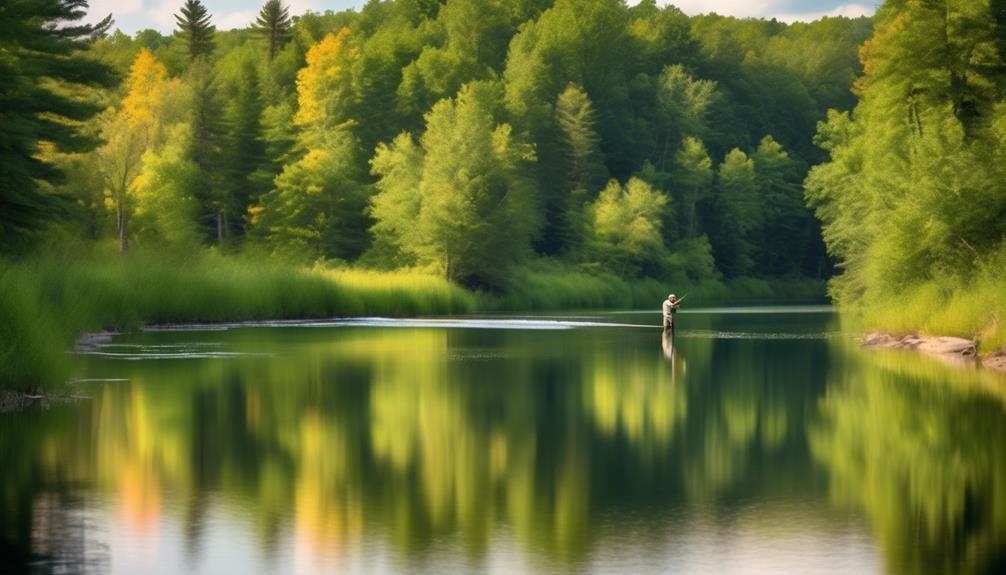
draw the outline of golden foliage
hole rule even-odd
[[[349,65],[356,58],[358,51],[354,44],[351,31],[345,27],[336,34],[330,34],[310,48],[306,55],[306,66],[297,73],[297,88],[299,108],[294,120],[296,124],[303,126],[326,125],[332,120],[335,107],[346,91],[350,80]]]
[[[135,128],[154,124],[159,109],[163,100],[167,86],[167,70],[154,56],[148,49],[142,48],[134,61],[127,80],[128,92],[122,103],[122,111],[128,120],[130,128]]]

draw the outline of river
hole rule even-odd
[[[974,368],[950,367],[911,352],[862,352],[828,307],[757,307],[682,310],[674,338],[661,337],[658,312],[592,312],[547,316],[288,322],[253,325],[179,326],[111,337],[74,352],[75,388],[88,399],[0,414],[0,560],[4,571],[150,573],[480,572],[587,573],[981,573],[1006,571],[1006,377]]]

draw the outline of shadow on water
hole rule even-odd
[[[199,332],[170,331],[122,336],[111,343],[129,356],[79,355],[78,378],[126,380],[90,383],[90,403],[0,416],[0,456],[8,465],[3,478],[2,542],[5,568],[57,572],[67,565],[127,572],[153,566],[163,571],[278,570],[463,570],[493,565],[527,569],[731,571],[757,560],[768,568],[834,571],[984,572],[1001,565],[1006,526],[1003,401],[970,375],[919,362],[914,356],[864,355],[840,338],[693,337],[697,333],[829,334],[829,314],[810,312],[779,317],[753,314],[684,316],[673,340],[656,330],[622,326],[554,330],[370,325],[341,330],[296,326]],[[215,355],[146,359],[171,349],[212,351]]]

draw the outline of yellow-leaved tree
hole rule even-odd
[[[163,102],[168,81],[166,69],[147,48],[142,48],[131,66],[127,82],[128,92],[122,102],[121,113],[132,129],[151,130],[157,125],[157,114]]]
[[[179,81],[168,78],[167,70],[148,49],[141,49],[133,62],[126,82],[127,92],[119,107],[107,109],[101,117],[103,145],[95,153],[96,161],[104,182],[106,196],[115,211],[120,252],[127,252],[129,242],[128,229],[129,219],[135,208],[132,200],[141,179],[149,183],[157,178],[153,176],[140,177],[150,157],[149,153],[165,145],[165,128],[171,117],[178,115],[168,110],[173,95],[181,93]]]
[[[319,42],[311,47],[306,55],[306,66],[297,73],[298,111],[293,121],[303,130],[301,138],[304,144],[310,147],[324,142],[325,133],[347,121],[351,84],[351,66],[359,54],[351,31],[344,27],[336,34],[329,33]]]
[[[275,181],[275,188],[263,196],[260,205],[248,209],[257,234],[268,238],[272,249],[292,258],[306,260],[339,258],[350,259],[357,257],[366,246],[369,221],[364,212],[370,189],[358,167],[359,144],[350,121],[351,91],[351,69],[359,53],[349,28],[344,28],[337,34],[330,34],[310,48],[306,56],[306,66],[297,73],[298,111],[293,120],[299,130],[297,138],[303,154],[298,161],[286,165]]]

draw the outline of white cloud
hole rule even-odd
[[[176,26],[175,14],[179,12],[183,0],[156,0],[142,15],[142,27],[151,27],[165,33],[170,33]],[[254,8],[229,12],[219,10],[218,3],[213,0],[204,0],[204,4],[208,7],[212,16],[212,20],[218,30],[227,30],[235,28],[242,28],[250,24],[255,18],[258,12],[260,2],[254,2]],[[309,10],[318,11],[324,9],[321,5],[321,0],[287,0],[283,3],[288,7],[291,15],[299,15]],[[144,0],[102,0],[106,2],[134,2],[142,4]]]
[[[762,17],[773,13],[778,5],[782,4],[785,0],[732,0],[728,2],[721,0],[671,0],[670,3],[676,6],[688,15],[693,15],[714,12],[721,15],[740,17]]]
[[[113,18],[138,12],[143,9],[143,0],[90,0],[88,14],[93,17],[102,18],[110,13],[113,15]]]
[[[246,27],[254,21],[258,13],[258,10],[249,10],[247,11],[238,11],[225,14],[215,19],[215,24],[218,30],[228,30],[236,28],[242,28]]]
[[[289,14],[292,16],[302,14],[309,10],[317,12],[320,11],[319,0],[288,0],[284,3],[289,9]],[[363,1],[358,3],[362,5]],[[339,8],[333,8],[337,10]]]
[[[866,15],[872,15],[875,11],[875,6],[855,3],[841,5],[833,9],[803,12],[784,12],[787,5],[793,4],[792,0],[658,0],[658,4],[662,5],[673,4],[689,15],[705,14],[714,12],[725,16],[763,18],[775,18],[786,22],[815,20],[827,16],[837,16],[856,17]],[[629,0],[630,4],[638,3],[638,0]]]
[[[146,11],[147,19],[152,23],[154,28],[164,32],[170,32],[174,27],[176,22],[174,15],[179,9],[180,3],[176,0],[162,0]]]
[[[802,21],[807,22],[819,19],[825,17],[842,16],[852,18],[863,16],[871,16],[875,11],[875,7],[861,4],[848,4],[841,5],[831,10],[802,13],[786,13],[775,15],[778,20],[790,23],[796,21]]]

